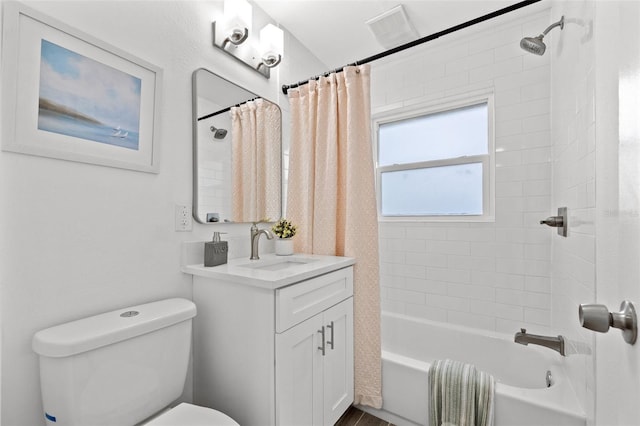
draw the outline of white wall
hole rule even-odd
[[[518,47],[523,35],[539,34],[549,23],[548,12],[537,5],[393,56],[372,65],[372,105],[374,113],[421,102],[431,102],[454,95],[489,89],[495,92],[496,176],[496,221],[491,223],[432,223],[426,222],[380,223],[381,280],[383,309],[412,316],[512,334],[524,326],[532,332],[551,333],[551,271],[550,244],[555,230],[540,226],[538,221],[553,213],[551,201],[550,70],[549,57],[528,54]]]
[[[552,60],[552,128],[553,152],[553,207],[567,206],[569,214],[569,238],[553,237],[552,242],[553,263],[552,274],[552,304],[553,331],[567,338],[569,356],[563,361],[578,399],[592,424],[594,416],[594,360],[592,354],[594,350],[593,332],[581,328],[578,319],[578,304],[595,302],[596,245],[595,240],[596,188],[595,81],[595,56],[593,22],[595,11],[595,1],[560,1],[553,3],[550,24],[565,16],[565,28],[561,31],[557,27],[549,36],[547,53]]]
[[[603,304],[611,311],[618,311],[621,302],[626,299],[634,302],[637,310],[640,299],[640,182],[640,138],[638,94],[640,90],[640,3],[625,1],[595,1],[593,25],[596,62],[595,68],[596,164],[596,302]],[[618,330],[611,329],[607,334],[593,333],[596,340],[595,368],[596,374],[595,425],[634,425],[640,418],[640,345],[637,341],[633,346],[624,342]]]
[[[174,233],[174,204],[191,204],[191,72],[200,67],[205,67],[269,99],[282,102],[284,111],[288,106],[280,91],[280,86],[322,71],[326,68],[293,38],[287,37],[285,44],[287,57],[271,79],[267,80],[211,46],[211,22],[222,9],[222,1],[151,1],[129,2],[98,1],[28,2],[31,7],[164,69],[160,138],[161,161],[159,174],[150,174],[4,152],[0,153],[0,204],[2,208],[0,257],[2,346],[2,425],[7,426],[44,424],[41,412],[37,359],[30,346],[32,335],[39,329],[84,316],[138,303],[176,296],[191,298],[191,277],[179,272],[181,241],[210,239],[213,228],[195,224],[193,232]],[[248,225],[222,225],[222,230],[229,232],[231,251],[238,256],[248,252]],[[264,21],[256,10],[253,22]]]

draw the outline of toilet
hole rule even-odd
[[[122,425],[174,426],[239,425],[226,414],[212,409],[185,403],[169,408],[183,393],[190,358],[192,319],[196,314],[196,304],[186,299],[174,298],[117,310],[67,323],[39,331],[33,337],[32,348],[39,356],[42,400],[46,424],[51,426]]]

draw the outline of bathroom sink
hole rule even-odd
[[[182,243],[188,245],[184,248],[183,259],[193,262],[182,265],[182,271],[196,276],[215,279],[208,282],[232,282],[236,284],[255,286],[272,290],[297,283],[307,279],[315,277],[350,266],[355,263],[355,259],[350,257],[298,253],[288,256],[279,256],[272,253],[264,253],[259,260],[250,260],[246,257],[229,259],[226,264],[213,267],[205,267],[202,263],[204,243],[199,241]]]
[[[268,271],[278,271],[310,263],[315,261],[315,259],[301,258],[277,258],[279,259],[259,260],[252,263],[245,264],[237,266],[259,270]]]

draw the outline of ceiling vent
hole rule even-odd
[[[418,33],[410,21],[402,5],[399,5],[365,22],[369,27],[377,40],[384,48],[388,49],[413,41],[419,37]]]

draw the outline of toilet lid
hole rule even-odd
[[[144,426],[239,426],[239,424],[225,414],[215,410],[208,408],[185,403],[179,405],[149,422]]]

